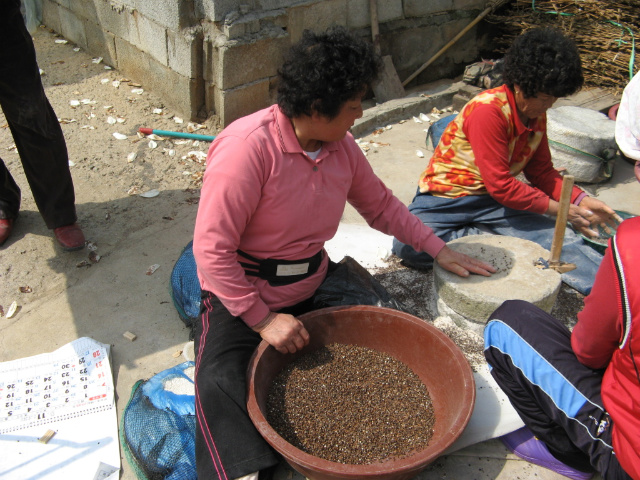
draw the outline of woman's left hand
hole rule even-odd
[[[471,272],[485,276],[489,276],[497,271],[494,267],[486,263],[454,250],[445,245],[435,258],[439,265],[445,269],[462,277],[468,277]]]
[[[584,217],[589,223],[592,228],[596,228],[599,226],[609,234],[614,233],[618,226],[623,220],[620,216],[616,214],[614,210],[601,201],[595,198],[587,196],[580,202],[579,206],[587,211]]]

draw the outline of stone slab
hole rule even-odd
[[[489,277],[474,275],[464,278],[445,270],[436,263],[434,267],[434,286],[438,299],[463,318],[484,325],[492,312],[506,300],[515,299],[525,300],[550,313],[555,302],[561,283],[560,274],[553,270],[539,268],[534,265],[539,258],[549,259],[551,253],[532,241],[501,235],[471,235],[448,242],[450,248],[486,262],[494,266],[498,271]],[[451,312],[438,312],[443,315]]]

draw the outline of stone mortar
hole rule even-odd
[[[443,309],[443,304],[450,309],[439,313],[444,315],[451,314],[451,310],[465,319],[482,325],[486,323],[491,313],[505,301],[511,299],[520,299],[528,301],[548,312],[552,309],[561,285],[561,276],[555,270],[539,268],[535,264],[538,259],[549,260],[550,252],[533,242],[513,237],[498,235],[473,235],[453,240],[447,244],[450,248],[483,261],[494,266],[498,271],[490,277],[475,275],[463,278],[445,270],[436,263],[434,267],[434,285],[439,310]]]

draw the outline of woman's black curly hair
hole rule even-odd
[[[524,94],[525,98],[533,97],[540,92],[556,97],[564,97],[580,90],[584,81],[579,53],[574,42],[558,30],[551,28],[539,28],[528,31],[516,38],[505,56],[503,78],[508,87],[513,90],[514,84],[518,84]]]
[[[377,78],[380,67],[380,58],[375,53],[371,44],[350,34],[344,27],[333,27],[322,33],[315,33],[305,30],[300,41],[291,48],[279,70],[277,103],[288,117],[293,118],[303,115],[311,115],[313,111],[332,119],[337,116],[342,105],[347,101],[355,98],[366,91]]]

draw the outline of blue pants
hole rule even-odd
[[[595,469],[607,480],[630,480],[620,465],[614,453],[611,441],[613,422],[603,405],[600,391],[603,371],[593,370],[580,363],[571,348],[570,332],[563,324],[536,306],[521,300],[505,301],[491,316],[484,331],[485,345],[485,356],[490,366],[493,378],[509,398],[516,411],[535,436],[544,442],[554,457],[572,467],[584,471]]]
[[[520,238],[534,242],[550,251],[555,228],[555,218],[520,210],[511,209],[500,204],[489,195],[482,195],[453,198],[438,197],[428,194],[417,193],[408,209],[425,224],[432,228],[436,235],[446,242],[468,235],[491,233]],[[566,228],[561,257],[562,261],[575,264],[578,268],[562,275],[562,281],[586,296],[590,291],[602,259],[601,255],[586,244],[571,228]],[[394,238],[393,243],[393,253],[402,259],[406,265],[416,268],[427,268],[432,266],[433,258],[424,252],[419,252]]]

